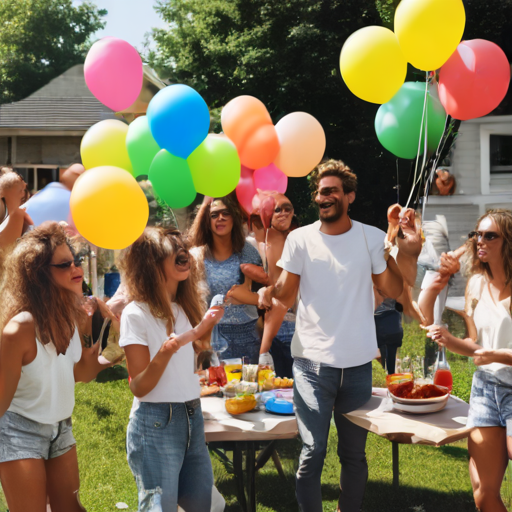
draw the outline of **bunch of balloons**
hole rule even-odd
[[[326,140],[324,131],[320,123],[310,114],[303,112],[296,112],[286,115],[274,126],[271,117],[264,104],[253,96],[239,96],[230,101],[222,110],[221,119],[223,131],[235,145],[242,165],[240,180],[236,188],[237,197],[242,206],[249,214],[252,210],[252,201],[258,189],[265,190],[273,190],[284,193],[287,187],[288,177],[299,177],[307,175],[321,160],[325,152]]]
[[[461,42],[466,20],[463,0],[402,0],[395,11],[394,32],[383,27],[371,26],[358,30],[347,39],[341,51],[340,68],[343,79],[352,93],[364,100],[382,105],[379,109],[375,122],[377,137],[383,146],[397,156],[404,158],[414,158],[423,151],[423,144],[418,144],[420,132],[426,133],[429,149],[437,147],[444,130],[444,123],[447,114],[459,120],[465,120],[486,115],[498,106],[507,92],[510,80],[510,66],[504,52],[494,43],[479,39]],[[408,62],[422,71],[439,71],[439,100],[425,89],[425,84],[405,83]]]

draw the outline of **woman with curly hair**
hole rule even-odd
[[[83,349],[79,332],[86,332],[87,317],[81,308],[83,270],[62,227],[55,223],[46,223],[23,236],[7,260],[6,267],[9,277],[2,292],[0,359],[0,480],[11,512],[46,512],[47,495],[53,512],[85,511],[78,498],[79,478],[75,440],[72,433],[71,416],[74,405],[74,381],[91,381],[103,367],[98,361],[98,345],[89,350]]]
[[[474,362],[479,366],[473,377],[467,426],[475,428],[469,435],[468,448],[470,457],[469,468],[476,507],[483,512],[506,512],[500,496],[500,489],[508,462],[512,455],[512,366],[512,327],[511,304],[512,278],[512,210],[495,209],[489,211],[478,220],[476,230],[470,233],[467,246],[471,267],[471,276],[466,287],[466,316],[469,320],[468,331],[470,335],[465,339],[456,338],[444,328],[436,325],[428,326],[428,336],[441,345],[454,352],[474,358]]]
[[[193,254],[196,258],[208,288],[208,301],[218,294],[228,296],[233,287],[237,286],[237,300],[231,299],[232,305],[226,312],[218,327],[220,335],[228,340],[228,349],[222,353],[222,358],[236,358],[247,356],[251,363],[258,363],[261,341],[256,328],[258,317],[257,306],[258,296],[251,292],[251,280],[244,277],[239,266],[246,263],[261,265],[261,259],[257,251],[250,243],[246,242],[243,227],[243,216],[237,201],[232,195],[223,197],[204,201],[200,208],[188,234],[193,248]]]
[[[131,389],[135,397],[127,432],[127,458],[138,487],[139,510],[166,511],[176,510],[178,504],[188,512],[202,512],[210,510],[213,482],[212,467],[205,441],[204,426],[200,403],[199,377],[194,373],[194,345],[199,351],[202,347],[200,340],[207,337],[224,312],[220,307],[210,309],[203,317],[205,309],[198,289],[196,268],[178,231],[154,227],[146,229],[141,237],[125,251],[120,262],[122,279],[132,302],[124,309],[121,319],[121,333],[120,344],[125,350]]]

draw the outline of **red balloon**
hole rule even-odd
[[[255,187],[253,178],[254,170],[248,168],[242,165],[241,168],[241,176],[238,184],[235,189],[237,198],[240,204],[246,213],[250,215],[253,209],[252,206],[252,202],[253,198],[257,192]]]
[[[500,103],[506,95],[510,81],[510,65],[504,53],[499,46],[491,42],[480,39],[462,41],[447,62],[442,66],[439,76],[439,98],[447,113],[454,118],[461,120],[466,120],[483,116],[494,110]]]

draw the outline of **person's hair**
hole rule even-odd
[[[330,176],[334,176],[340,179],[344,194],[347,194],[351,192],[356,192],[357,188],[357,177],[350,167],[349,167],[340,160],[331,159],[322,163],[311,173],[310,184],[313,195],[316,195],[319,183],[321,179]]]
[[[65,353],[80,318],[84,314],[80,306],[80,297],[73,292],[58,286],[52,276],[50,264],[56,248],[62,245],[67,245],[74,257],[74,250],[62,227],[57,222],[48,222],[23,235],[5,262],[6,277],[2,291],[1,326],[2,330],[13,317],[22,312],[29,312],[33,317],[38,340],[44,345],[53,342],[59,355]]]
[[[226,196],[212,199],[212,201],[205,201],[199,208],[195,218],[188,232],[188,237],[192,247],[201,247],[206,246],[210,252],[213,247],[213,236],[211,228],[210,209],[212,202],[216,200],[222,201],[231,215],[233,220],[233,227],[231,233],[232,246],[235,253],[240,253],[243,249],[245,242],[245,236],[243,226],[245,219],[235,194],[232,193]]]
[[[478,219],[475,230],[478,230],[479,225],[482,220],[489,217],[494,220],[498,228],[498,233],[502,238],[502,258],[505,274],[506,284],[512,288],[512,211],[507,209],[500,209],[490,209]],[[477,238],[475,237],[467,241],[468,247],[470,270],[471,274],[485,274],[491,278],[493,277],[489,264],[485,262],[480,261],[478,257]]]
[[[10,189],[14,186],[20,183],[25,183],[22,177],[16,172],[9,168],[2,167],[4,168],[0,168],[0,197],[6,191]],[[22,202],[25,202],[28,198],[28,190],[25,190],[25,196]]]
[[[172,332],[175,321],[172,311],[171,300],[165,285],[166,281],[164,267],[166,258],[176,256],[180,249],[188,250],[186,244],[178,230],[159,227],[147,227],[143,233],[131,246],[124,250],[119,265],[123,283],[127,288],[130,299],[147,304],[153,316],[166,321],[168,335]],[[174,301],[182,307],[191,324],[195,326],[199,324],[205,311],[205,304],[198,286],[198,274],[194,259],[190,256],[190,273],[187,279],[178,283],[177,292]]]

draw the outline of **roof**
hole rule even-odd
[[[78,64],[57,77],[25,99],[13,103],[0,105],[0,135],[32,135],[44,133],[48,135],[59,132],[58,135],[76,135],[83,134],[92,125],[102,120],[116,118],[115,113],[95,98],[89,90],[84,79],[83,64]],[[162,88],[166,86],[148,66],[144,65],[144,79],[142,91],[134,105],[122,112],[129,114],[145,112],[148,104],[152,97]]]
[[[13,103],[0,105],[0,128],[4,133],[8,128],[42,131],[84,131],[94,124],[104,119],[115,118],[114,112],[96,99],[87,88],[83,73],[83,65],[79,64],[74,66],[25,99]]]

